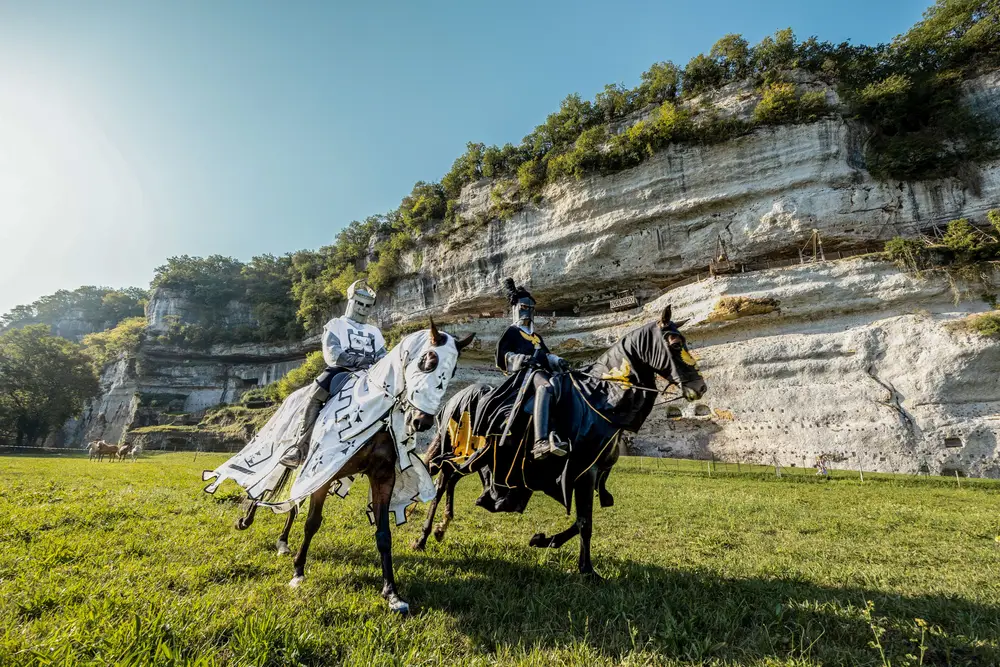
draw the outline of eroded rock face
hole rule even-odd
[[[190,300],[187,295],[177,290],[158,288],[153,291],[146,307],[147,332],[153,336],[168,332],[173,324],[205,324],[205,313]],[[238,300],[234,300],[225,305],[221,313],[211,313],[214,325],[228,328],[256,326],[257,323],[252,314],[250,305]]]
[[[1000,164],[986,164],[966,182],[956,179],[909,183],[874,181],[864,168],[862,128],[839,117],[808,124],[770,128],[720,145],[670,147],[636,168],[613,175],[558,182],[546,188],[541,206],[530,205],[510,218],[456,231],[454,244],[421,245],[403,261],[411,273],[381,297],[380,312],[387,321],[407,320],[428,312],[472,315],[499,309],[499,282],[508,275],[525,284],[548,309],[570,312],[592,296],[630,288],[648,299],[682,276],[705,272],[722,239],[731,260],[744,261],[777,256],[794,257],[817,228],[826,252],[871,247],[897,235],[909,236],[958,217],[982,218],[989,209],[1000,205]],[[967,102],[975,112],[1000,119],[1000,74],[993,72],[967,84]],[[492,183],[487,180],[465,187],[460,210],[469,221],[488,210]],[[734,100],[746,91],[733,90]]]
[[[145,343],[137,356],[121,359],[107,367],[101,377],[101,396],[90,404],[80,418],[67,423],[51,445],[60,446],[81,446],[95,438],[119,443],[130,428],[160,424],[161,413],[198,413],[216,405],[236,402],[244,392],[277,380],[302,363],[309,352],[319,348],[319,341],[312,337],[300,343],[285,345],[251,344],[213,346],[205,351]]]

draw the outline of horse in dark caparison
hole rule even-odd
[[[372,493],[368,516],[376,527],[375,539],[381,562],[383,579],[382,595],[394,612],[407,613],[410,607],[398,594],[393,572],[390,512],[395,514],[397,525],[405,520],[405,510],[414,502],[433,498],[433,482],[422,461],[413,452],[415,432],[429,429],[453,375],[461,350],[472,342],[472,334],[461,341],[437,329],[432,321],[429,329],[410,334],[368,370],[337,374],[330,390],[331,397],[324,406],[313,429],[308,455],[295,475],[279,463],[281,455],[296,438],[301,412],[308,398],[309,386],[292,393],[244,449],[217,469],[203,473],[204,481],[213,480],[205,490],[212,494],[225,479],[233,479],[248,492],[248,513],[237,522],[238,529],[249,528],[259,506],[290,513],[281,540],[287,544],[288,533],[297,508],[307,497],[310,501],[302,543],[293,561],[294,574],[289,586],[299,587],[305,579],[305,566],[310,544],[321,525],[323,506],[329,494],[344,496],[359,473],[368,476]]]
[[[471,385],[452,397],[438,421],[437,431],[424,458],[432,474],[437,474],[436,491],[420,538],[412,546],[424,550],[440,500],[447,495],[444,519],[434,529],[435,538],[441,540],[453,515],[453,487],[462,476],[479,473],[485,490],[476,504],[492,512],[522,512],[534,491],[540,491],[562,503],[568,514],[575,499],[576,519],[569,528],[550,537],[541,532],[531,537],[530,546],[556,549],[574,536],[580,535],[579,572],[597,577],[591,561],[593,498],[597,490],[602,508],[615,502],[605,483],[619,455],[617,444],[622,431],[638,432],[652,409],[657,398],[656,376],[681,389],[681,397],[694,402],[708,390],[677,324],[672,321],[669,304],[657,319],[627,333],[592,364],[581,369],[554,374],[552,381],[558,392],[549,419],[562,438],[570,440],[571,450],[567,456],[534,460],[530,454],[532,436],[530,401],[524,400],[525,370],[520,371],[495,390],[481,384]]]

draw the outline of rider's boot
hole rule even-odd
[[[296,443],[286,450],[279,461],[282,466],[294,469],[303,463],[308,452],[313,427],[323,407],[330,396],[329,392],[318,384],[314,384],[313,390],[308,401],[298,429]]]
[[[551,454],[562,456],[568,455],[568,445],[561,440],[556,432],[549,430],[549,411],[553,390],[551,386],[539,386],[536,390],[533,416],[535,435],[535,442],[531,452],[535,459],[542,459]]]

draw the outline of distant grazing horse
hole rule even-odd
[[[659,318],[626,334],[591,365],[581,369],[552,375],[558,396],[551,409],[552,426],[572,444],[568,456],[533,460],[530,450],[533,438],[528,401],[523,400],[526,369],[513,376],[494,392],[483,385],[468,386],[452,398],[439,419],[437,432],[425,457],[432,474],[438,474],[435,497],[430,506],[421,537],[412,546],[424,550],[439,501],[447,494],[444,520],[433,531],[440,541],[453,515],[453,488],[461,476],[479,472],[484,484],[484,494],[476,503],[490,511],[522,512],[534,490],[542,491],[564,505],[568,513],[575,498],[577,519],[568,529],[549,537],[540,532],[530,539],[530,546],[556,549],[572,537],[580,534],[579,572],[597,577],[591,561],[592,512],[595,489],[599,492],[601,506],[611,506],[615,500],[605,487],[609,472],[618,459],[617,442],[622,431],[637,432],[651,411],[657,395],[656,375],[679,387],[685,400],[698,400],[708,389],[667,306]]]
[[[124,461],[126,457],[133,453],[134,448],[134,444],[126,443],[121,445],[117,449],[116,456],[117,460]],[[134,455],[133,458],[134,461]]]
[[[472,335],[460,341],[437,329],[432,321],[429,330],[410,334],[367,371],[336,374],[330,389],[331,396],[315,425],[309,452],[286,497],[282,495],[291,475],[277,461],[294,439],[304,401],[308,399],[308,386],[292,394],[245,448],[216,470],[205,472],[204,480],[216,478],[205,490],[212,493],[224,479],[233,479],[249,492],[249,509],[236,526],[242,529],[252,524],[257,507],[263,505],[279,512],[293,512],[305,497],[311,499],[302,543],[294,560],[294,576],[289,585],[296,587],[303,583],[308,548],[321,523],[324,503],[330,492],[345,495],[355,476],[363,473],[370,479],[371,501],[369,514],[376,526],[376,544],[381,558],[383,581],[382,594],[394,611],[405,613],[410,607],[398,595],[393,573],[389,513],[394,511],[398,524],[404,520],[406,508],[416,500],[426,500],[434,496],[433,482],[418,456],[412,453],[412,437],[415,432],[430,428],[455,369],[461,350],[472,342]]]
[[[115,445],[102,440],[99,440],[90,442],[88,447],[89,453],[89,459],[92,460],[96,457],[99,461],[103,460],[104,456],[109,456],[109,461],[113,461],[118,454],[119,448]]]

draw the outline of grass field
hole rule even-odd
[[[978,481],[881,477],[819,479],[809,475],[701,474],[698,465],[678,470],[624,458],[609,480],[616,507],[596,511],[594,562],[607,581],[594,585],[576,575],[577,540],[556,551],[531,549],[526,543],[533,532],[561,530],[569,521],[556,503],[539,495],[523,516],[494,516],[471,506],[479,484],[469,479],[459,485],[456,519],[444,544],[431,541],[425,554],[409,550],[425,511],[420,507],[408,524],[394,531],[397,579],[415,614],[395,618],[378,595],[379,574],[372,530],[363,513],[367,493],[362,482],[347,499],[327,502],[325,524],[314,542],[304,587],[290,590],[291,562],[272,550],[283,517],[262,513],[249,532],[233,531],[238,496],[230,485],[213,497],[201,493],[200,470],[220,464],[224,456],[149,455],[134,463],[91,463],[82,457],[0,457],[0,665],[69,665],[519,664],[1000,665],[1000,484]],[[299,524],[291,535],[294,549],[302,533]]]

